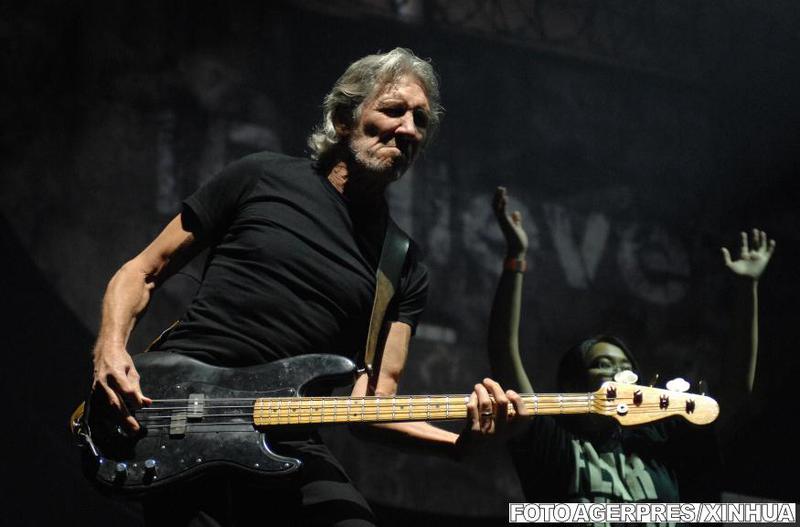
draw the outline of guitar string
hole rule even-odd
[[[353,416],[381,418],[381,413],[390,413],[395,420],[397,412],[409,412],[413,415],[403,420],[415,420],[429,418],[431,413],[441,412],[441,409],[431,408],[432,399],[447,399],[446,414],[455,409],[449,409],[450,399],[465,400],[469,396],[462,394],[444,394],[435,396],[423,395],[409,395],[392,397],[370,396],[346,399],[333,396],[307,397],[299,401],[292,397],[264,396],[260,397],[203,399],[203,410],[210,409],[253,410],[253,413],[200,414],[197,418],[249,418],[255,415],[255,404],[259,401],[270,407],[259,409],[263,418],[269,420],[298,419],[312,419],[318,416],[321,420],[336,414],[344,402],[346,407],[342,422],[352,421]],[[617,397],[613,400],[601,399],[603,395],[592,392],[575,394],[521,394],[527,410],[533,410],[532,415],[538,415],[537,410],[554,410],[589,409],[597,414],[616,413],[618,404],[631,402],[627,413],[639,413],[653,409],[668,410],[658,402],[636,404],[633,397]],[[133,414],[144,424],[157,420],[172,419],[173,415],[162,415],[167,411],[185,411],[189,414],[198,407],[193,399],[153,399],[155,406],[140,408]],[[214,404],[221,402],[235,402],[239,401],[248,403],[244,405]],[[187,406],[157,406],[165,403],[187,403]],[[415,416],[421,409],[424,416]],[[217,425],[225,423],[215,422],[206,425]],[[271,407],[277,401],[279,408]],[[444,403],[435,402],[436,408]],[[192,426],[202,424],[194,422]]]
[[[376,404],[369,402],[362,403],[357,399],[352,403],[336,400],[337,404],[325,404],[317,400],[305,400],[298,402],[293,399],[283,399],[278,402],[278,406],[286,408],[292,407],[304,409],[322,407],[329,408],[347,406],[357,407],[366,406],[373,408],[391,409],[396,408],[401,409],[406,406],[422,407],[447,405],[456,403],[434,402],[429,403],[424,401],[414,402],[392,401]],[[192,405],[187,406],[165,407],[143,407],[136,411],[146,413],[154,413],[162,411],[186,411],[190,413],[198,408]],[[204,408],[231,409],[240,409],[251,408],[255,407],[255,403],[247,405],[204,405]],[[569,404],[583,406],[592,401],[563,401],[564,406]],[[261,403],[265,410],[275,410],[271,404],[277,400]],[[557,407],[562,405],[558,402],[539,402],[539,407],[550,405]],[[460,400],[457,404],[464,404]],[[532,402],[526,404],[536,404]]]
[[[396,396],[392,397],[382,396],[368,396],[347,398],[329,397],[304,397],[300,399],[293,397],[220,398],[202,400],[203,407],[223,407],[225,406],[212,404],[218,402],[230,402],[239,401],[255,404],[258,400],[267,403],[277,401],[300,401],[329,402],[327,401],[346,402],[350,401],[359,405],[362,401],[367,403],[380,400],[379,404],[387,405],[409,401],[405,404],[428,404],[433,401],[444,399],[468,399],[470,396],[458,394],[459,395],[413,396]],[[171,402],[186,403],[187,406],[164,407],[160,406],[148,406],[140,409],[145,411],[152,410],[180,410],[198,407],[192,399],[154,399],[152,404]],[[583,394],[579,395],[563,395],[564,402],[573,401],[583,403],[594,398]],[[536,396],[542,398],[557,398],[558,395],[557,395]],[[522,399],[534,397],[533,395],[522,395]],[[545,400],[540,400],[540,404],[546,404]],[[560,404],[554,400],[553,404]],[[228,406],[232,408],[242,406]]]
[[[383,404],[371,404],[365,400],[365,404],[359,404],[360,399],[349,400],[321,399],[307,399],[300,401],[288,398],[266,401],[259,410],[274,412],[289,410],[322,411],[343,408],[366,408],[378,410],[387,410],[404,411],[405,407],[421,408],[426,409],[431,407],[434,411],[442,406],[450,406],[445,402],[421,401],[384,400]],[[645,402],[637,404],[631,399],[619,398],[614,401],[582,400],[566,400],[562,402],[524,401],[525,406],[536,408],[551,408],[568,407],[577,408],[601,405],[611,408],[615,408],[621,403],[626,404],[630,408],[649,408],[662,407],[661,402]],[[144,407],[135,411],[139,414],[150,414],[171,411],[185,411],[190,414],[197,408],[188,405],[175,407]],[[254,409],[255,404],[247,405],[211,405],[204,405],[203,410],[210,409]],[[324,404],[331,400],[338,404]],[[277,407],[271,405],[275,402],[279,403]],[[680,407],[680,403],[671,405]],[[353,403],[348,401],[358,401]],[[630,406],[627,401],[631,401]]]
[[[337,410],[343,410],[348,414],[354,414],[377,415],[382,413],[423,412],[430,413],[453,412],[466,407],[446,408],[442,410],[440,403],[432,407],[426,404],[408,404],[392,406],[388,405],[370,405],[363,407],[358,404],[354,405],[338,406],[331,405],[325,406],[321,405],[317,406],[308,405],[302,406],[294,405],[281,408],[258,408],[259,412],[275,416],[290,412],[304,414],[314,413],[323,415],[328,414],[335,414]],[[586,401],[576,401],[563,404],[539,404],[540,409],[562,408],[569,409],[583,409],[587,407]],[[243,409],[254,410],[252,413],[207,414],[198,415],[197,417],[246,416],[254,416],[256,409],[252,406],[224,407],[210,406],[210,408]],[[141,421],[172,418],[174,414],[160,415],[154,415],[148,411],[149,415],[143,415]],[[142,410],[138,410],[133,416],[140,417],[136,414]],[[187,419],[193,416],[187,415]]]
[[[321,409],[306,407],[307,408],[287,408],[267,410],[261,410],[262,418],[270,420],[336,417],[336,411],[325,411],[340,409],[329,407]],[[364,409],[357,408],[347,408],[345,414],[340,417],[349,419],[354,416],[379,418],[390,413],[391,408],[368,407]],[[432,409],[419,405],[409,409],[411,417],[393,415],[393,418],[402,418],[402,420],[415,419],[427,417],[432,414],[438,419],[443,412],[452,412],[459,409]],[[254,417],[256,413],[244,412],[238,413],[203,414],[196,418],[237,418]],[[627,414],[645,413],[656,409],[668,411],[668,408],[662,408],[659,404],[651,403],[628,408]],[[556,409],[573,410],[586,410],[587,404],[568,404],[566,405],[539,405],[539,410],[552,410]],[[616,413],[617,405],[610,403],[596,403],[591,409],[595,413]],[[143,423],[166,419],[172,419],[175,415],[150,415],[141,417],[139,421]],[[527,408],[534,411],[530,416],[537,416],[536,407]],[[416,417],[415,413],[420,413],[420,409],[424,415]],[[461,418],[465,415],[458,414],[453,419]],[[251,407],[240,407],[244,409],[251,409]],[[191,415],[186,418],[192,419]],[[200,423],[191,423],[195,425]]]
[[[341,408],[342,406],[356,408],[366,407],[384,410],[402,410],[406,407],[425,408],[437,408],[443,406],[450,406],[450,402],[418,400],[407,401],[400,399],[392,400],[384,399],[377,404],[366,400],[361,405],[361,399],[340,400],[334,399],[305,399],[300,401],[290,398],[265,400],[259,409],[263,411],[275,411],[287,409],[293,409],[308,410]],[[588,403],[597,405],[597,401],[585,400],[566,400],[562,402],[538,402],[538,407],[554,407],[565,406],[584,407]],[[187,406],[165,407],[144,407],[135,411],[142,413],[154,413],[168,411],[185,411],[189,413],[196,410],[196,406],[188,405]],[[256,403],[248,405],[216,405],[212,404],[204,405],[203,409],[213,408],[218,409],[253,409]],[[278,402],[278,407],[271,406],[274,402]],[[528,405],[536,405],[536,402],[527,402]],[[338,404],[325,404],[331,401]],[[459,405],[463,403],[459,400]]]
[[[344,404],[351,406],[358,406],[366,404],[372,407],[417,406],[426,406],[448,404],[455,401],[461,404],[465,398],[461,396],[440,396],[433,398],[412,398],[404,396],[390,398],[386,397],[376,398],[359,397],[355,398],[324,398],[305,397],[301,399],[291,397],[279,398],[268,398],[238,399],[249,404],[243,405],[212,404],[218,402],[226,402],[230,399],[212,399],[203,403],[202,408],[249,408],[260,402],[264,407],[277,402],[279,406],[286,402],[290,406],[302,407],[315,406],[334,406]],[[660,405],[660,402],[643,402],[636,405],[634,397],[618,397],[612,400],[582,397],[578,398],[564,398],[558,401],[552,398],[533,400],[529,397],[523,397],[524,404],[544,406],[548,405],[559,406],[563,404],[573,404],[584,405],[588,403],[597,404],[609,404],[613,405],[630,402],[636,406],[651,404]],[[149,406],[140,408],[139,411],[148,412],[172,410],[194,410],[199,406],[188,402],[187,406]],[[337,404],[326,404],[331,402]]]
[[[312,419],[316,416],[304,416],[300,415],[292,416],[272,416],[279,418],[279,422],[263,424],[259,426],[269,426],[326,424],[322,421],[316,422]],[[204,422],[188,423],[188,429],[184,432],[200,431],[196,428],[227,426],[246,426],[251,427],[255,425],[250,421],[230,421]],[[354,420],[352,414],[341,416],[334,421],[328,421],[327,424],[344,423],[351,422],[361,422],[364,417],[373,417],[368,414],[364,415],[358,414]],[[395,417],[385,419],[385,421],[424,421],[427,416],[423,415],[417,416],[413,415],[403,419]],[[160,430],[172,428],[169,423],[150,425],[146,426],[147,430]],[[223,414],[215,417],[240,418],[248,418],[253,417],[253,414],[241,414],[235,415]],[[462,415],[458,415],[447,417],[437,416],[437,420],[459,420],[465,417]],[[568,412],[563,415],[575,415],[577,414]],[[670,417],[670,415],[663,415],[658,418]],[[536,414],[531,414],[527,417],[536,417]],[[305,418],[312,418],[309,420],[302,420]],[[377,415],[374,416],[377,420]]]
[[[430,416],[426,413],[421,415],[412,413],[410,416],[398,416],[380,415],[376,412],[364,412],[348,413],[341,415],[334,416],[330,415],[325,416],[320,414],[314,415],[305,414],[285,415],[273,415],[263,417],[267,420],[272,421],[276,420],[281,421],[288,421],[276,424],[314,424],[314,419],[317,418],[331,417],[335,418],[335,422],[358,422],[369,418],[379,419],[385,416],[384,420],[405,421],[413,420],[416,421],[425,420],[425,418],[436,418],[437,420],[448,419],[463,419],[467,415],[461,414],[450,416],[445,416],[442,410],[438,410],[439,415],[434,415]],[[254,417],[254,414],[246,413],[241,414],[218,414],[203,417],[207,418],[248,419]],[[226,424],[225,422],[204,422],[188,422],[187,425],[195,426],[202,425],[211,426],[215,425]],[[169,423],[150,425],[148,428],[169,428]],[[238,421],[234,424],[253,424],[249,421]],[[307,422],[300,422],[306,419],[311,419]],[[535,417],[534,413],[528,417]],[[146,424],[149,421],[142,421]]]
[[[460,398],[467,399],[471,396],[468,394],[447,394],[425,395],[414,394],[414,395],[378,396],[336,397],[338,396],[303,396],[303,400],[349,400],[390,400],[393,398],[401,399],[421,400],[447,398]],[[198,399],[198,401],[253,401],[261,399],[280,400],[292,400],[297,398],[293,396],[286,397],[265,395],[256,397],[228,398]],[[588,397],[597,396],[593,391],[589,393],[571,394],[519,394],[523,399],[535,397],[546,398],[557,398],[561,396],[565,399],[580,398],[584,399]],[[177,398],[175,399],[153,399],[153,403],[162,402],[194,402],[194,400],[187,398]]]
[[[310,415],[331,416],[336,414],[333,408],[326,408],[324,411],[315,409],[304,408],[300,409],[291,409],[287,408],[268,412],[265,410],[260,411],[265,419],[269,419],[272,417],[282,417],[290,412],[294,415],[302,415],[306,416]],[[339,408],[346,411],[342,415],[375,415],[392,414],[390,408],[379,409],[373,408],[369,408],[364,411],[357,409],[348,410]],[[451,412],[455,412],[457,409],[450,408],[449,410],[441,409],[429,409],[420,407],[411,409],[409,413],[429,413],[434,414]],[[210,414],[197,415],[197,418],[205,418],[229,416],[233,417],[246,416],[254,416],[257,412],[248,412],[244,413]],[[141,422],[155,421],[161,419],[172,419],[174,415],[149,415],[137,420]],[[574,405],[572,406],[564,406],[563,409],[585,409],[587,405]],[[404,409],[397,413],[404,413],[408,411]],[[552,409],[561,408],[558,406],[553,406]],[[190,420],[193,416],[185,416]]]
[[[368,407],[362,410],[360,407],[354,408],[328,407],[324,408],[287,408],[277,409],[259,409],[268,419],[270,415],[277,417],[284,413],[291,412],[295,414],[313,414],[322,415],[335,414],[335,410],[345,410],[347,414],[353,415],[358,414],[372,415],[385,414],[391,414],[392,407],[381,408],[373,407]],[[446,409],[436,408],[430,409],[423,406],[416,406],[408,410],[402,409],[395,409],[402,413],[408,411],[412,413],[421,411],[431,413],[454,412],[459,408],[452,408]],[[251,413],[238,413],[204,414],[196,416],[204,418],[228,416],[250,416],[257,415],[255,411]],[[142,416],[141,421],[164,419],[170,419],[175,415],[151,415]],[[578,405],[564,405],[563,408],[568,409],[586,409],[585,403]],[[549,407],[540,405],[539,408],[550,408],[554,409],[563,407],[559,405],[554,405]],[[248,409],[252,410],[252,407],[239,407],[242,409]],[[194,416],[188,415],[186,417],[190,419]]]
[[[402,399],[426,401],[430,399],[468,399],[470,395],[460,394],[438,394],[436,395],[413,395],[379,396],[340,397],[332,396],[303,396],[300,400],[336,400],[343,401],[348,400],[359,401],[363,400],[367,401],[372,400],[390,401],[394,399],[398,400]],[[603,399],[604,396],[593,392],[584,394],[519,394],[523,400],[537,397],[541,400],[553,399],[561,397],[565,400]],[[231,402],[239,401],[252,402],[259,400],[294,400],[298,398],[291,396],[285,397],[264,395],[256,397],[199,399],[203,404],[216,401]],[[177,398],[175,399],[153,399],[152,403],[181,403],[194,404],[195,400],[186,398]],[[703,395],[688,394],[680,393],[682,397],[692,396],[700,398],[708,398]],[[618,396],[612,400],[632,400],[633,397]]]

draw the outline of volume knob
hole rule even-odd
[[[144,467],[146,476],[150,478],[155,478],[157,471],[157,463],[155,459],[149,458],[144,463]]]
[[[118,462],[115,466],[114,471],[114,477],[115,481],[120,481],[124,480],[127,476],[128,471],[128,467],[126,463],[122,462]]]

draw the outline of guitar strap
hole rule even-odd
[[[368,332],[364,357],[364,367],[368,377],[368,395],[375,392],[382,354],[383,346],[378,346],[386,341],[388,325],[385,321],[385,315],[387,308],[399,286],[401,272],[403,267],[410,243],[408,235],[401,230],[392,219],[388,218],[387,227],[376,275],[376,289],[372,313]]]

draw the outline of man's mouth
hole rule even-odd
[[[407,144],[399,144],[394,140],[392,140],[384,145],[384,147],[392,148],[398,150],[404,157],[410,158],[411,156],[412,147]]]
[[[400,162],[405,163],[409,161],[410,157],[408,153],[402,149],[396,146],[389,146],[383,148],[387,148],[392,151],[391,157]]]

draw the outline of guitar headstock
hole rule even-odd
[[[697,425],[704,425],[713,422],[719,414],[719,405],[712,397],[696,394],[612,381],[607,381],[594,394],[593,412],[615,418],[620,424],[628,426],[648,423],[668,417],[678,415]]]

